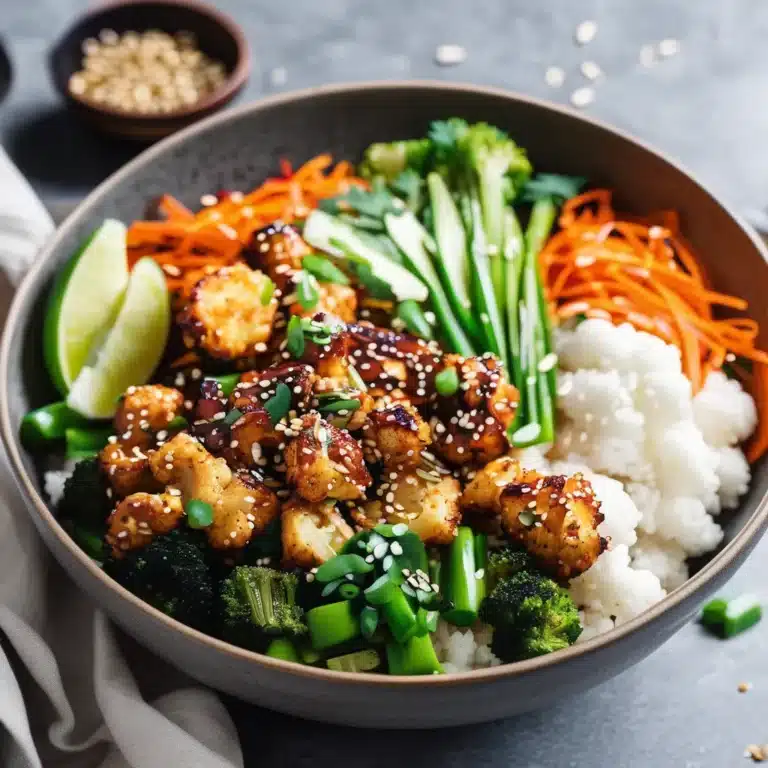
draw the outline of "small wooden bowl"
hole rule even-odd
[[[250,55],[247,42],[239,26],[228,16],[197,0],[120,0],[90,11],[78,20],[58,41],[49,54],[49,69],[55,87],[68,103],[98,128],[113,135],[144,141],[152,141],[170,134],[216,111],[231,101],[247,82],[250,65]],[[202,52],[223,64],[228,76],[221,87],[191,106],[167,114],[151,115],[128,113],[106,106],[98,105],[72,94],[68,86],[70,77],[80,69],[83,57],[82,44],[87,38],[96,37],[105,28],[121,33],[131,30],[140,31],[155,29],[171,34],[184,30],[193,33]]]

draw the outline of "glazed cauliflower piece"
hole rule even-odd
[[[522,472],[519,461],[511,456],[504,456],[490,462],[476,472],[463,491],[460,504],[463,510],[488,514],[499,514],[501,510],[501,496],[506,487],[517,482]]]
[[[352,511],[352,517],[357,524],[365,528],[372,528],[382,522],[394,524],[404,523],[427,545],[446,545],[452,541],[461,519],[459,500],[461,490],[458,480],[450,475],[434,476],[435,480],[426,480],[425,476],[433,476],[432,471],[422,474],[407,471],[397,473],[395,479],[389,479],[376,490],[383,500],[370,501]]]
[[[147,448],[154,444],[156,434],[164,432],[175,417],[183,415],[184,407],[184,395],[177,389],[156,384],[145,385],[129,387],[119,402],[117,411],[114,417],[114,427],[121,443],[127,447],[139,446],[141,448]]]
[[[337,554],[348,539],[352,537],[353,531],[331,502],[311,503],[299,497],[294,496],[284,504],[281,518],[283,557],[284,564],[309,569],[320,565]]]
[[[253,535],[261,533],[279,513],[279,506],[276,495],[247,470],[232,471],[223,458],[215,458],[193,437],[185,433],[180,433],[154,453],[149,460],[154,477],[165,486],[170,486],[179,490],[184,503],[196,498],[209,504],[213,507],[213,522],[206,530],[211,546],[218,549],[243,548]]]
[[[308,501],[317,502],[327,499],[352,500],[364,497],[366,488],[371,484],[372,479],[367,469],[360,444],[346,431],[333,426],[316,414],[310,414],[304,418],[300,434],[286,446],[284,457],[287,468],[286,480],[300,496]]]
[[[126,551],[141,548],[149,544],[154,535],[168,533],[176,527],[184,514],[184,510],[180,492],[162,493],[154,494],[142,492],[134,493],[120,501],[107,520],[108,529],[105,538],[107,543],[111,546],[114,556],[119,557]]]
[[[229,398],[228,410],[237,409],[242,415],[232,423],[229,434],[232,459],[247,466],[260,462],[262,447],[275,447],[286,440],[285,428],[277,429],[263,405],[276,394],[278,384],[283,383],[289,388],[291,396],[287,418],[298,418],[298,414],[308,410],[312,397],[312,388],[315,377],[312,367],[302,363],[279,363],[260,372],[250,372],[235,388]]]
[[[382,404],[374,409],[368,416],[368,421],[364,428],[364,439],[363,444],[367,459],[371,462],[382,461],[387,469],[412,469],[420,465],[421,459],[421,451],[431,443],[431,429],[413,405],[405,400],[388,404]]]
[[[131,446],[118,441],[109,443],[99,452],[99,462],[114,494],[119,499],[141,491],[152,493],[161,490],[162,486],[156,481],[150,469],[148,454],[136,445]]]
[[[293,277],[301,268],[303,256],[310,252],[310,249],[292,226],[277,221],[253,233],[247,246],[243,251],[243,256],[251,268],[265,271],[282,292],[290,291],[289,284]]]
[[[459,380],[459,390],[454,394],[446,397],[438,395],[430,423],[432,429],[435,451],[449,463],[460,466],[466,464],[484,464],[506,453],[510,449],[506,432],[513,420],[519,398],[516,388],[507,381],[500,362],[496,357],[489,353],[479,357],[463,358],[457,355],[446,355],[443,368],[456,368]]]
[[[244,264],[236,264],[230,267],[225,267],[201,279],[193,289],[188,302],[177,316],[177,322],[182,332],[183,341],[188,348],[198,348],[214,358],[222,360],[234,360],[265,352],[278,306],[277,298],[273,296],[264,303],[264,292],[269,279],[263,272],[252,270]]]
[[[347,285],[318,282],[318,302],[312,307],[306,310],[297,300],[290,304],[290,314],[306,317],[312,317],[318,312],[326,313],[334,316],[346,323],[351,323],[356,320],[357,302],[357,295],[355,290]]]
[[[347,384],[349,380],[350,354],[350,337],[345,324],[337,317],[321,312],[316,312],[308,323],[308,331],[305,335],[305,348],[302,357],[302,361],[312,366],[319,378],[335,380],[339,386]],[[322,343],[315,342],[322,339]]]
[[[590,483],[579,473],[569,477],[561,475],[543,476],[532,470],[524,470],[515,483],[505,486],[501,495],[501,522],[506,533],[521,543],[538,561],[540,565],[564,581],[574,578],[589,569],[607,546],[607,542],[596,530],[604,518]]]
[[[369,393],[375,397],[385,396],[398,390],[403,392],[413,404],[418,406],[435,398],[434,378],[439,369],[440,351],[436,344],[416,337],[377,327],[365,322],[350,324],[347,328],[351,358],[358,372],[369,388]]]

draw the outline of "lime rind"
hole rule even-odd
[[[113,323],[117,315],[128,284],[129,276],[127,257],[125,225],[116,220],[108,219],[95,231],[56,279],[49,298],[44,322],[43,343],[45,363],[54,384],[61,394],[66,396],[73,382],[87,361],[97,341]]]
[[[110,418],[114,415],[119,398],[129,386],[143,384],[148,381],[162,357],[170,329],[171,315],[170,300],[163,271],[151,258],[143,258],[134,266],[120,311],[114,324],[91,362],[85,365],[72,385],[67,401],[71,408],[87,418],[99,419]]]

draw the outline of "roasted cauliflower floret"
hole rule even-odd
[[[450,475],[435,476],[431,471],[422,475],[411,472],[397,473],[396,479],[388,479],[377,491],[377,495],[381,495],[383,499],[369,502],[353,510],[352,515],[355,522],[365,528],[371,528],[382,522],[394,524],[405,523],[426,545],[445,545],[452,541],[461,518],[459,505],[460,483]],[[434,476],[432,480],[425,479],[425,475]]]
[[[196,499],[206,502],[213,507],[213,522],[206,530],[211,546],[219,549],[244,547],[254,534],[261,533],[280,511],[275,494],[249,472],[244,470],[233,473],[223,458],[214,458],[197,440],[185,433],[180,433],[153,454],[150,460],[151,469],[157,480],[165,486],[171,486],[180,490],[184,503]]]
[[[318,283],[318,302],[312,307],[306,310],[299,301],[295,301],[289,305],[291,314],[306,317],[312,317],[318,312],[327,313],[333,315],[346,323],[351,323],[356,320],[357,302],[357,295],[354,289],[347,285],[332,283]]]
[[[448,396],[437,396],[431,420],[435,450],[447,461],[454,465],[475,464],[484,464],[506,453],[509,448],[507,430],[513,421],[518,401],[518,391],[507,381],[500,362],[491,353],[479,357],[463,358],[457,355],[446,355],[443,369],[454,368],[458,374],[459,388],[455,394]]]
[[[310,252],[310,249],[292,226],[276,221],[253,234],[243,252],[243,256],[251,268],[265,271],[282,292],[290,291],[289,283],[293,277],[301,268],[303,256]]]
[[[464,511],[480,512],[486,514],[499,514],[501,510],[501,496],[506,487],[517,482],[522,472],[519,461],[511,456],[504,456],[490,462],[476,472],[464,489],[461,499],[461,506]]]
[[[364,497],[366,488],[373,482],[365,464],[362,449],[357,441],[347,432],[331,425],[315,413],[304,417],[303,426],[298,436],[291,441],[285,450],[284,458],[287,469],[286,479],[301,497],[309,501],[318,502],[327,498],[343,500],[352,500]]]
[[[140,491],[151,492],[159,491],[162,487],[155,479],[150,469],[149,455],[136,445],[126,445],[119,441],[108,443],[101,451],[99,455],[99,462],[115,496],[121,498]]]
[[[123,552],[144,547],[151,541],[154,535],[167,533],[176,527],[184,514],[180,492],[164,493],[152,494],[143,492],[135,493],[121,500],[108,519],[108,529],[105,537],[115,556],[120,557]]]
[[[369,414],[367,423],[364,428],[364,437],[363,444],[367,459],[372,462],[383,461],[385,467],[389,469],[416,468],[421,462],[421,451],[431,443],[431,430],[414,406],[406,401],[401,401],[377,408]]]
[[[262,272],[252,270],[243,263],[225,267],[201,279],[193,289],[188,302],[177,317],[185,345],[190,348],[199,348],[215,359],[234,360],[265,352],[278,306],[278,301],[274,296],[267,298],[265,294],[269,278]]]
[[[184,396],[179,390],[156,384],[133,386],[128,388],[119,403],[114,419],[114,427],[121,442],[127,447],[137,446],[147,448],[153,444],[158,433],[162,434],[176,417],[183,415],[184,405]]]
[[[294,497],[284,504],[281,518],[283,558],[285,564],[309,569],[322,564],[338,553],[346,541],[353,536],[353,531],[331,502],[311,503],[301,498]]]
[[[340,319],[322,312],[316,312],[310,321],[303,321],[306,325],[304,334],[305,346],[302,356],[302,361],[312,366],[318,377],[333,379],[340,385],[348,383],[350,360],[350,337],[345,325]]]
[[[579,472],[572,477],[558,476],[543,477],[530,469],[522,473],[516,482],[503,488],[500,501],[502,525],[507,534],[521,543],[538,560],[539,564],[563,581],[576,577],[592,566],[607,544],[596,530],[604,518],[590,483]]]

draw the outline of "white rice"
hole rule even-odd
[[[558,379],[560,417],[556,444],[546,452],[529,448],[519,455],[524,466],[565,475],[581,470],[592,483],[606,515],[599,532],[611,540],[608,549],[587,572],[570,583],[570,591],[581,612],[583,631],[579,641],[587,640],[637,616],[689,578],[686,558],[711,552],[722,542],[723,532],[715,518],[722,509],[733,509],[750,484],[750,469],[739,444],[749,437],[758,422],[755,404],[739,383],[718,372],[710,374],[702,390],[693,398],[690,383],[682,373],[679,349],[649,334],[639,332],[627,324],[616,326],[605,320],[589,319],[570,330],[559,330],[555,336],[560,368]],[[460,630],[441,623],[435,641],[446,670],[461,671],[488,665],[490,630],[484,627],[473,639],[469,630]]]

